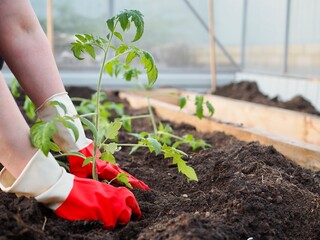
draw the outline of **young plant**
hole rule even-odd
[[[165,158],[173,158],[173,164],[178,165],[178,170],[184,174],[191,180],[197,180],[197,176],[194,170],[188,166],[183,158],[188,155],[177,148],[182,144],[189,144],[193,150],[209,146],[201,140],[196,140],[192,135],[188,135],[180,137],[173,134],[172,130],[168,125],[164,126],[160,123],[157,128],[151,105],[148,106],[149,114],[140,116],[129,116],[123,115],[123,110],[121,106],[114,103],[109,103],[105,101],[105,95],[101,90],[102,81],[106,73],[113,77],[118,77],[121,73],[123,78],[130,82],[133,79],[137,79],[141,71],[136,68],[132,67],[134,61],[139,62],[143,67],[146,73],[148,81],[147,84],[148,88],[152,87],[158,76],[158,71],[153,58],[150,53],[130,44],[139,40],[143,34],[144,28],[144,23],[142,14],[136,10],[125,10],[107,21],[108,34],[104,37],[94,36],[91,34],[77,34],[75,42],[71,43],[73,52],[75,57],[80,60],[84,59],[82,55],[86,54],[95,59],[98,52],[103,54],[97,85],[97,93],[90,99],[73,99],[81,102],[78,111],[81,115],[65,117],[57,116],[54,120],[47,122],[38,121],[31,129],[31,135],[32,143],[46,154],[50,151],[60,152],[58,146],[53,143],[52,138],[57,131],[56,123],[62,124],[73,131],[76,140],[78,137],[78,133],[73,123],[74,118],[79,118],[83,124],[92,132],[94,145],[94,153],[92,157],[85,158],[83,155],[77,152],[73,153],[67,153],[62,155],[72,154],[80,156],[84,158],[83,166],[92,162],[92,178],[98,180],[96,169],[96,165],[97,149],[104,150],[99,158],[112,163],[116,163],[114,155],[117,151],[120,151],[122,146],[131,146],[133,151],[140,147],[143,147],[156,154],[163,154]],[[138,143],[134,144],[128,143],[118,143],[117,138],[119,130],[123,126],[126,130],[131,131],[131,120],[149,117],[153,127],[153,133],[146,132],[131,134],[138,138]],[[126,42],[123,34],[129,30],[134,24],[136,33],[130,43]],[[128,187],[131,187],[125,174],[119,174],[116,179],[124,184]],[[114,111],[123,116],[111,122],[109,121],[110,111]],[[58,102],[51,102],[60,107],[66,112],[65,106]],[[203,104],[200,100],[198,105]]]
[[[188,144],[195,150],[200,147],[203,148],[210,146],[203,141],[195,139],[191,134],[181,137],[175,135],[160,123],[159,128],[157,128],[151,106],[148,107],[149,114],[141,116],[122,116],[120,121],[117,120],[101,127],[101,105],[100,101],[101,93],[101,83],[104,70],[110,77],[118,77],[121,73],[123,78],[130,82],[133,79],[137,79],[141,71],[130,66],[134,59],[138,59],[146,71],[148,82],[148,88],[152,87],[156,80],[158,75],[158,70],[150,53],[135,46],[130,45],[125,42],[122,33],[127,31],[133,23],[136,30],[134,38],[131,42],[135,42],[141,38],[144,28],[144,23],[141,12],[134,10],[127,10],[106,21],[109,32],[106,38],[96,37],[90,34],[76,34],[77,40],[72,43],[72,49],[75,57],[82,61],[83,57],[82,54],[86,53],[90,56],[95,59],[97,49],[102,51],[103,55],[97,87],[96,103],[96,107],[93,125],[87,118],[80,117],[84,125],[87,125],[93,134],[96,147],[104,149],[101,158],[107,161],[115,162],[114,153],[118,151],[124,146],[131,146],[133,152],[140,147],[144,147],[157,154],[162,153],[165,158],[173,158],[173,164],[178,165],[178,170],[187,176],[191,180],[198,180],[195,171],[190,167],[186,163],[183,159],[187,154],[176,148],[182,144]],[[131,134],[139,139],[137,144],[123,143],[119,143],[112,140],[115,140],[122,125],[126,130],[131,131],[131,119],[150,118],[153,128],[153,133],[144,132],[140,134],[136,133]],[[95,157],[84,160],[84,165],[92,161],[93,163],[93,176],[95,176]],[[211,104],[207,103],[210,113],[213,113]],[[109,50],[113,50],[113,56],[108,58]],[[203,101],[198,101],[197,106],[202,107]],[[199,110],[198,118],[202,117],[202,112]],[[116,40],[118,40],[118,45],[116,45]]]

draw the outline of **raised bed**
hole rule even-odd
[[[138,190],[133,190],[144,215],[139,222],[130,222],[126,227],[119,227],[111,232],[102,229],[100,223],[80,221],[70,222],[59,218],[32,199],[18,198],[11,194],[0,193],[0,235],[2,239],[137,239],[141,240],[160,239],[302,239],[320,239],[320,172],[305,169],[291,161],[273,147],[262,145],[257,142],[246,142],[222,132],[231,129],[247,130],[226,124],[217,122],[213,125],[218,131],[204,133],[196,130],[191,124],[170,122],[159,117],[172,108],[171,119],[193,119],[192,115],[184,115],[173,106],[155,100],[151,102],[158,115],[157,120],[166,123],[170,123],[179,135],[191,133],[211,144],[210,148],[194,152],[186,146],[182,149],[189,154],[188,164],[197,171],[199,182],[187,182],[185,177],[177,172],[170,160],[164,160],[161,155],[156,156],[141,149],[129,156],[130,148],[124,148],[116,157],[120,166],[147,183],[153,189],[147,192]],[[109,94],[112,100],[124,102],[127,115],[147,113],[145,108],[134,109],[115,95]],[[134,132],[153,128],[147,119],[133,122]],[[69,92],[71,96],[89,97],[92,91],[85,89],[70,88]],[[119,135],[119,141],[136,141],[124,131]],[[133,101],[127,96],[132,105],[144,103],[143,98],[132,97]],[[206,119],[197,128],[211,124],[212,120]],[[244,136],[248,136],[249,132],[244,132]]]
[[[132,107],[138,108],[145,107],[148,103],[147,96],[151,98],[151,104],[162,118],[179,123],[186,123],[195,126],[198,131],[206,132],[221,131],[234,136],[243,141],[258,141],[262,144],[268,145],[272,145],[280,152],[290,159],[306,168],[316,169],[320,170],[320,118],[309,114],[271,107],[217,96],[205,95],[205,100],[209,100],[214,106],[216,111],[213,119],[207,119],[199,120],[194,114],[195,111],[193,102],[189,102],[184,110],[179,109],[177,96],[187,96],[192,99],[198,94],[192,92],[182,91],[174,89],[161,89],[147,92],[142,92],[138,91],[132,92],[123,92],[119,95],[129,101]],[[297,137],[302,136],[318,144],[311,144],[297,140],[292,137],[290,138],[285,134]],[[300,134],[299,129],[304,129],[304,134]],[[175,93],[175,96],[170,97],[170,93]]]

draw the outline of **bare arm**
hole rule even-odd
[[[27,0],[0,0],[0,56],[2,56],[13,73],[27,94],[36,106],[40,106],[47,98],[57,93],[64,92],[65,90],[58,71],[50,46],[45,34],[42,29],[29,1]]]

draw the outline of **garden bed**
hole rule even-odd
[[[143,213],[142,219],[137,222],[130,222],[126,227],[119,227],[111,232],[102,229],[100,223],[79,221],[71,222],[56,217],[53,213],[31,199],[18,198],[11,194],[0,193],[0,221],[1,225],[0,232],[1,239],[147,239],[280,239],[320,239],[320,172],[305,169],[285,157],[272,146],[264,146],[257,142],[245,142],[219,131],[208,133],[197,132],[195,127],[187,124],[178,124],[170,122],[176,133],[180,135],[191,133],[211,144],[211,148],[194,152],[184,146],[183,150],[190,154],[188,164],[197,171],[199,182],[187,182],[184,176],[177,173],[177,169],[172,165],[170,160],[164,160],[162,156],[157,156],[140,150],[132,155],[128,155],[130,149],[123,148],[116,156],[120,166],[147,183],[153,189],[147,192],[138,190],[134,191]],[[114,94],[109,94],[113,100],[124,102],[127,114],[137,114],[146,113],[146,109],[131,109],[127,103],[120,99]],[[80,89],[70,88],[69,93],[73,96],[89,97],[92,91],[88,89]],[[142,131],[145,127],[152,128],[151,124],[146,119],[133,122],[134,131]],[[125,132],[120,132],[119,141],[132,142],[136,140]]]

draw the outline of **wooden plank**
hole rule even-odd
[[[215,108],[214,117],[219,120],[243,125],[244,127],[256,129],[267,133],[285,137],[313,145],[320,146],[320,117],[310,114],[293,111],[244,101],[218,96],[207,94],[203,94],[205,101],[210,101]],[[154,90],[148,93],[150,97],[167,102],[163,96],[161,99],[157,98],[157,94],[173,92],[178,96],[187,96],[191,99],[194,99],[197,93],[187,91],[183,91],[175,89],[163,89],[159,90]],[[185,108],[195,113],[195,108],[193,103],[189,101]],[[174,103],[172,100],[168,103]]]
[[[254,141],[258,141],[262,144],[267,145],[272,145],[280,152],[288,158],[305,168],[320,170],[320,147],[309,144],[307,144],[271,134],[267,134],[257,130],[229,123],[219,122],[213,119],[204,119],[200,120],[194,115],[192,111],[186,110],[180,110],[178,106],[154,99],[150,99],[150,103],[160,117],[167,120],[179,123],[186,123],[195,126],[198,131],[205,132],[221,131],[234,136],[239,139],[247,142]],[[148,103],[147,98],[126,92],[121,92],[120,97],[127,100],[133,108],[139,108],[146,107]]]

